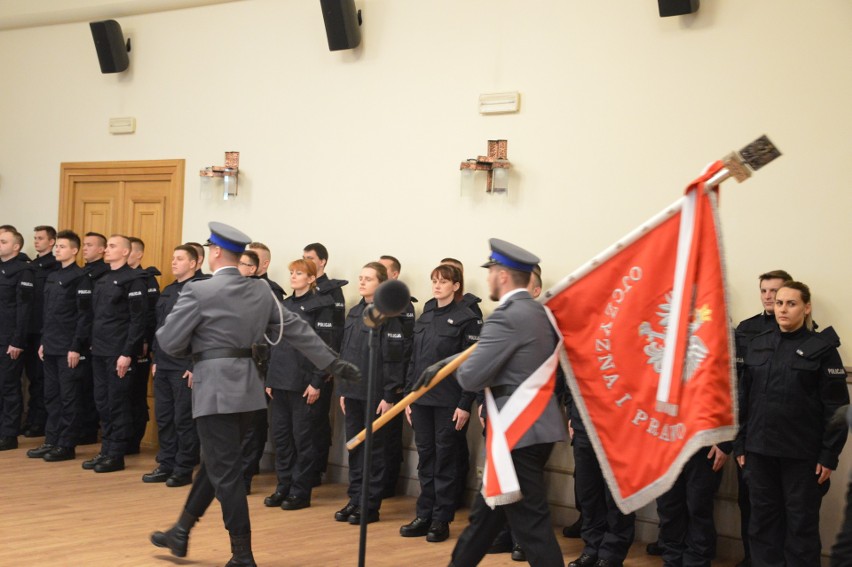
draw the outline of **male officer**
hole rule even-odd
[[[24,241],[20,233],[2,229],[0,233],[0,451],[18,448],[17,436],[20,432],[22,405],[21,373],[23,366],[23,354],[26,343],[26,334],[33,297],[34,278],[31,266],[18,258]]]
[[[110,271],[98,279],[93,287],[92,363],[96,403],[102,426],[102,445],[100,453],[90,460],[84,462],[82,468],[100,473],[114,472],[125,469],[124,458],[132,432],[129,389],[132,378],[134,357],[140,354],[145,331],[146,290],[144,277],[126,264],[131,250],[130,239],[121,235],[113,235],[108,239],[104,258],[110,267]]]
[[[740,322],[735,331],[735,340],[738,377],[742,375],[743,363],[749,342],[756,336],[768,330],[778,328],[774,313],[775,305],[775,296],[778,290],[784,282],[794,280],[787,271],[778,269],[764,273],[759,276],[759,293],[763,309],[760,313]],[[744,559],[738,563],[736,567],[751,567],[751,557],[748,533],[751,511],[748,487],[743,475],[741,467],[736,467],[738,482],[738,501],[741,518],[741,534],[744,550]]]
[[[203,272],[203,265],[205,258],[205,252],[204,248],[200,243],[194,242],[187,242],[184,244],[191,246],[196,250],[198,258],[198,267],[195,276],[196,278],[200,276],[205,275]]]
[[[385,425],[384,441],[385,471],[382,498],[395,497],[403,456],[403,414],[401,413]],[[413,303],[417,302],[417,298],[411,297],[407,306],[400,315],[386,321],[386,327],[389,333],[402,332],[405,349],[403,356],[403,369],[407,368],[411,357],[415,320],[415,312]],[[390,255],[382,255],[378,261],[387,268],[388,279],[399,279],[401,271],[401,264],[398,259]]]
[[[508,456],[493,441],[504,436],[509,424],[500,429],[494,415],[490,416],[487,445],[492,450],[490,471],[503,481],[497,487],[492,481],[482,488],[488,492],[488,502],[480,491],[471,509],[470,524],[461,535],[453,552],[450,566],[467,567],[479,564],[506,519],[533,567],[561,567],[565,564],[551,525],[544,478],[544,467],[555,443],[565,439],[564,423],[556,399],[552,394],[556,377],[558,336],[543,306],[532,299],[526,287],[538,258],[520,247],[499,239],[490,239],[492,254],[487,263],[490,298],[500,304],[484,323],[477,348],[456,371],[456,378],[464,390],[475,391],[486,388],[486,401],[498,411],[512,398],[521,408],[518,414],[523,417],[511,423],[512,428],[520,426],[520,437]],[[496,489],[508,486],[504,479],[512,477],[510,468],[514,468],[518,484],[518,493],[499,493]],[[428,383],[441,367],[450,361],[452,357],[433,365],[425,371],[419,382]],[[547,395],[551,396],[543,408],[521,402],[525,398]]]
[[[271,252],[268,246],[261,242],[251,242],[247,248],[257,254],[258,258],[258,266],[254,275],[261,279],[265,279],[275,293],[281,302],[287,294],[279,284],[268,277],[268,271],[271,260]]]
[[[192,469],[199,463],[199,445],[198,436],[192,416],[191,393],[192,363],[189,357],[176,358],[168,355],[160,348],[155,337],[152,346],[155,406],[155,412],[158,428],[159,451],[157,457],[158,466],[151,472],[143,475],[142,480],[147,483],[164,482],[169,488],[182,486],[192,483]],[[165,323],[166,318],[174,307],[186,283],[195,280],[198,263],[197,251],[191,245],[179,245],[174,249],[171,266],[175,281],[165,287],[159,297],[156,308],[156,329],[161,328]]]
[[[80,437],[77,445],[97,444],[100,421],[94,398],[94,382],[90,356],[85,356],[80,359],[78,366],[80,370],[81,382],[80,396],[81,400]],[[82,244],[82,253],[85,264],[84,271],[89,278],[92,288],[99,278],[109,272],[110,266],[103,261],[107,238],[102,234],[92,231],[85,233]]]
[[[80,431],[80,397],[82,364],[88,357],[92,322],[91,301],[91,280],[76,263],[76,256],[80,248],[80,238],[76,233],[66,230],[58,233],[54,247],[55,257],[61,268],[50,273],[44,286],[44,326],[38,353],[44,364],[44,387],[47,418],[44,444],[27,452],[29,458],[42,458],[49,463],[74,459]]]
[[[34,288],[33,301],[28,330],[27,345],[23,354],[25,372],[29,385],[29,399],[23,431],[24,437],[39,437],[44,435],[47,416],[44,397],[44,373],[43,364],[38,354],[41,341],[41,334],[43,323],[44,297],[44,286],[49,274],[60,267],[53,254],[53,249],[56,239],[56,231],[52,226],[40,225],[34,228],[34,247],[36,251],[36,258],[31,261],[31,265],[34,269]]]
[[[322,244],[317,242],[306,245],[303,250],[303,259],[314,262],[317,269],[316,292],[325,295],[330,295],[334,302],[334,307],[331,333],[332,339],[330,346],[339,353],[341,347],[346,317],[346,307],[342,288],[348,284],[348,280],[339,280],[330,278],[325,272],[329,257],[328,249]],[[333,389],[333,380],[327,376],[321,388],[318,410],[324,418],[320,418],[316,433],[317,461],[317,468],[314,481],[315,487],[321,483],[321,474],[325,472],[328,461],[332,438],[331,416],[330,412]]]
[[[148,386],[151,363],[150,346],[153,342],[156,325],[156,307],[160,292],[159,283],[156,278],[162,274],[156,267],[152,266],[142,269],[141,264],[145,249],[144,241],[136,237],[128,237],[131,244],[131,252],[128,258],[128,265],[139,273],[144,278],[146,285],[146,313],[145,332],[141,351],[134,361],[134,370],[131,376],[131,382],[129,391],[131,407],[131,436],[128,442],[127,454],[138,454],[140,450],[140,444],[145,434],[149,417],[149,409],[147,403]]]
[[[272,343],[283,337],[317,366],[343,379],[359,378],[357,369],[339,359],[299,316],[281,308],[266,284],[240,274],[237,267],[241,254],[251,239],[240,231],[223,223],[211,222],[208,262],[214,277],[186,285],[165,325],[157,331],[158,345],[171,356],[185,356],[191,352],[194,360],[192,405],[202,449],[202,463],[177,524],[167,531],[152,533],[151,540],[157,547],[168,547],[176,557],[186,556],[189,532],[215,497],[220,501],[225,525],[230,534],[232,557],[226,567],[255,566],[251,545],[251,534],[247,500],[242,479],[242,456],[241,443],[251,422],[253,412],[265,408],[264,385],[252,360],[252,347],[265,341],[264,332],[271,324],[274,330],[269,333]]]

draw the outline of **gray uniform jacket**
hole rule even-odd
[[[235,266],[219,270],[211,279],[188,282],[185,286],[175,306],[156,335],[160,348],[173,357],[183,357],[215,348],[250,348],[252,344],[265,342],[264,331],[274,340],[278,337],[279,306],[268,285],[261,280],[243,277]],[[194,365],[193,374],[192,405],[194,418],[207,415],[256,411],[267,407],[264,392],[264,384],[251,358],[217,358],[200,361]],[[337,356],[298,315],[283,309],[283,338],[320,368],[327,368]]]
[[[527,291],[521,291],[511,296],[486,319],[482,328],[477,348],[456,372],[457,380],[464,390],[477,391],[487,387],[504,386],[509,387],[518,386],[552,355],[557,343],[557,337],[543,306],[534,300]],[[555,396],[552,396],[540,417],[515,446],[519,448],[537,444],[557,442],[566,440],[566,427]],[[508,395],[494,396],[499,410],[510,399]]]

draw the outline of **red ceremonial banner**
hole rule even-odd
[[[690,457],[700,448],[733,439],[736,433],[735,377],[733,349],[716,206],[717,186],[706,192],[703,184],[724,166],[717,161],[687,188],[686,196],[549,291],[545,303],[552,311],[564,338],[565,352],[562,361],[570,388],[615,501],[624,513],[632,512],[667,492]]]

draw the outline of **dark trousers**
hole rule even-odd
[[[520,501],[492,509],[486,504],[481,492],[477,494],[471,509],[470,523],[461,534],[452,553],[452,564],[458,567],[465,567],[478,565],[506,521],[525,552],[530,565],[534,567],[564,567],[564,561],[551,524],[544,474],[544,468],[553,447],[552,443],[534,445],[513,450],[511,454],[523,497]]]
[[[268,409],[265,408],[251,413],[252,417],[251,422],[242,443],[242,459],[243,477],[249,487],[252,478],[260,472],[259,465],[263,455],[268,435]],[[267,403],[270,401],[267,396]]]
[[[149,357],[135,358],[132,364],[133,370],[128,389],[131,417],[131,432],[128,441],[129,449],[138,452],[139,446],[145,434],[149,417],[149,409],[147,401],[151,362]]]
[[[23,406],[21,376],[23,368],[23,354],[13,361],[6,352],[9,345],[0,345],[0,437],[17,437],[20,431]]]
[[[834,545],[831,550],[831,567],[848,567],[852,561],[852,482],[850,482],[847,491],[844,523]]]
[[[101,454],[111,457],[123,457],[126,453],[128,442],[131,432],[130,402],[128,391],[134,368],[132,363],[123,379],[119,378],[116,370],[117,356],[92,356],[92,361],[94,381],[95,401],[101,421],[102,433],[102,441]]]
[[[333,394],[333,380],[330,379],[322,383],[320,397],[317,401],[320,416],[317,423],[317,427],[314,433],[315,443],[318,452],[315,464],[315,480],[319,480],[320,474],[325,472],[329,458],[329,453],[332,442],[332,426],[331,428],[332,416],[331,407],[332,399],[337,399]]]
[[[183,371],[171,371],[158,369],[154,379],[155,413],[158,429],[159,448],[157,461],[162,467],[175,473],[183,475],[191,473],[200,460],[199,449],[200,445],[195,422],[192,417],[191,390],[187,384],[187,379],[183,377]]]
[[[42,360],[38,357],[38,351],[41,344],[41,334],[28,334],[27,339],[27,344],[22,355],[24,362],[24,371],[27,377],[29,397],[27,407],[25,428],[32,428],[44,429],[47,419],[47,412],[45,403],[44,384],[44,372]]]
[[[198,518],[203,515],[215,497],[220,502],[225,527],[232,536],[245,535],[251,532],[248,506],[242,472],[242,441],[251,425],[253,413],[241,413],[201,416],[196,421],[201,447],[201,456],[202,464],[192,486],[185,505],[186,511]]]
[[[744,470],[749,487],[751,503],[750,541],[753,564],[763,567],[796,567],[801,566],[816,567],[820,565],[821,544],[819,530],[819,514],[822,497],[828,489],[829,482],[819,485],[815,473],[816,463],[810,460],[774,457],[748,452]]]
[[[80,389],[81,407],[80,430],[80,441],[88,443],[96,442],[100,424],[100,417],[95,403],[93,370],[92,361],[92,357],[90,354],[85,360],[81,358],[78,368],[80,372]]]
[[[460,508],[464,506],[466,484],[470,469],[470,455],[467,437],[467,433],[470,423],[470,419],[461,430],[455,431],[456,439],[456,474],[459,481],[456,486],[456,493],[455,497],[456,503],[456,508]],[[471,413],[471,420],[475,416]]]
[[[706,458],[711,447],[703,447],[687,463],[673,486],[667,493],[657,499],[660,531],[658,540],[663,548],[663,559],[665,567],[709,567],[715,555],[716,539],[716,531],[714,521],[714,497],[721,481],[721,472],[713,472],[712,467],[713,461]]]
[[[276,492],[310,501],[315,472],[317,468],[316,460],[318,453],[314,433],[321,416],[317,401],[313,404],[308,404],[300,392],[273,389],[273,397],[270,405],[271,431],[275,447],[275,465],[278,482]]]
[[[441,407],[412,404],[411,409],[411,417],[419,460],[418,467],[418,475],[421,489],[416,506],[417,517],[447,522],[451,522],[454,518],[459,483],[456,453],[458,438],[452,418],[456,408],[452,407]]]
[[[79,437],[81,412],[80,397],[81,372],[79,364],[74,368],[68,367],[67,355],[44,355],[44,399],[47,412],[47,419],[45,429],[45,443],[68,448],[75,448]]]
[[[368,505],[369,511],[380,510],[384,477],[384,433],[381,429],[374,432],[372,439],[371,466],[368,481]],[[360,505],[362,485],[365,476],[364,465],[366,454],[364,442],[349,452],[349,487],[347,492],[351,504]],[[350,439],[357,435],[364,428],[366,418],[375,419],[375,407],[369,408],[365,401],[351,398],[345,398],[345,422],[346,438]]]
[[[745,480],[742,468],[736,465],[738,488],[738,504],[740,512],[741,524],[741,535],[744,551],[744,558],[748,560],[751,556],[748,533],[751,513],[750,498],[748,486]]]
[[[581,534],[585,544],[584,553],[616,563],[623,562],[634,539],[635,533],[635,514],[624,515],[618,508],[605,481],[598,461],[586,431],[575,430],[573,449],[575,468],[575,483],[583,518]]]
[[[403,459],[403,429],[404,415],[400,413],[383,427],[385,438],[385,475],[383,485],[383,492],[385,496],[391,496],[395,495]]]

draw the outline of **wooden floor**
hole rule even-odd
[[[189,489],[141,483],[141,475],[155,467],[153,451],[143,449],[143,454],[126,458],[127,470],[103,475],[81,469],[80,464],[98,452],[99,445],[79,447],[75,461],[52,463],[26,457],[25,452],[43,440],[19,438],[21,445],[17,450],[0,452],[0,566],[52,567],[223,566],[230,557],[229,543],[217,501],[193,532],[187,558],[179,559],[150,544],[149,535],[152,530],[167,528],[176,520]],[[346,503],[345,486],[337,484],[316,488],[310,509],[290,512],[263,506],[263,498],[274,490],[275,480],[269,472],[256,477],[250,501],[255,559],[261,567],[356,566],[358,562],[358,527],[333,521],[333,513]],[[400,538],[398,528],[413,518],[414,498],[405,496],[384,500],[380,522],[368,526],[367,566],[394,566],[441,567],[447,565],[454,543],[467,521],[467,510],[460,510],[451,528],[451,539],[441,543],[428,543],[422,538]],[[636,543],[626,564],[633,567],[660,566],[661,559],[645,555],[644,544]],[[567,562],[578,556],[582,546],[579,540],[565,539],[558,530],[558,539]],[[522,565],[511,560],[508,554],[489,555],[479,564],[486,567]]]

